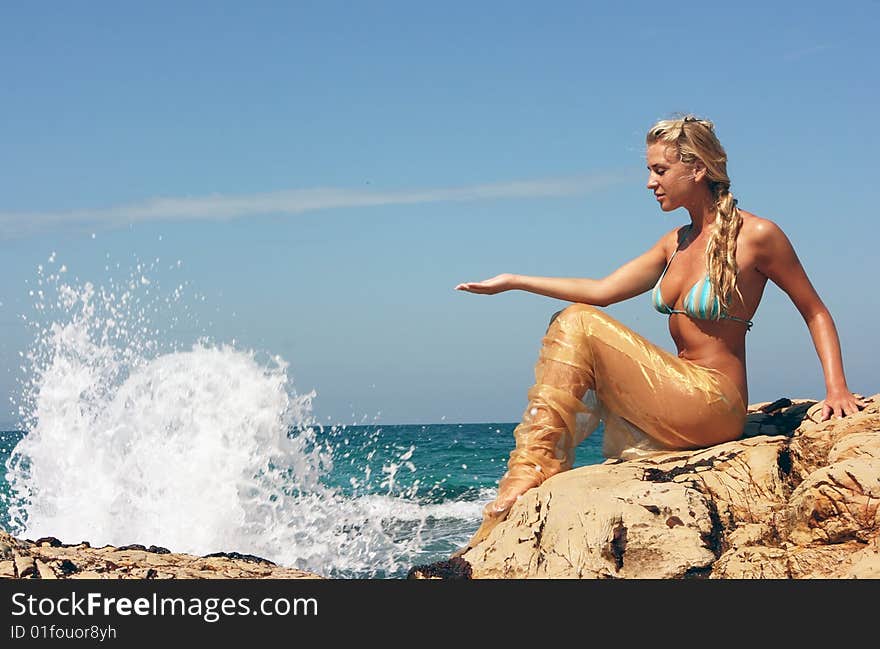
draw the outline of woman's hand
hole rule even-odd
[[[847,389],[828,391],[822,410],[820,421],[825,421],[834,416],[841,418],[851,414],[855,414],[862,408],[866,407],[867,404],[864,399],[853,394]]]
[[[479,282],[462,283],[456,286],[454,289],[473,293],[493,295],[502,292],[515,289],[514,282],[516,275],[505,273],[483,281]]]

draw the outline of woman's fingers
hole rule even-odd
[[[511,289],[510,282],[511,275],[507,274],[502,274],[491,278],[477,282],[468,282],[462,283],[456,286],[456,290],[461,290],[474,293],[487,294],[494,294]]]
[[[491,292],[492,288],[488,286],[486,282],[473,282],[471,283],[463,283],[456,286],[456,290],[465,291],[475,293],[487,293]]]
[[[825,421],[831,418],[842,418],[847,416],[856,414],[868,405],[865,399],[855,397],[854,395],[850,398],[826,400],[822,410],[821,421]]]
[[[857,414],[859,410],[866,408],[867,404],[864,399],[859,398],[855,398],[845,406],[845,410],[847,415],[852,414]]]

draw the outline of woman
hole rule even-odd
[[[516,289],[576,303],[555,315],[543,341],[524,418],[514,432],[516,443],[494,501],[485,507],[483,523],[467,547],[474,547],[503,518],[520,495],[558,472],[572,468],[575,448],[592,429],[583,423],[584,414],[605,418],[607,438],[611,421],[621,423],[642,439],[628,442],[643,449],[689,449],[706,447],[741,437],[748,404],[744,340],[769,278],[788,294],[807,324],[823,369],[827,393],[821,420],[853,414],[866,403],[850,392],[845,379],[838,336],[832,317],[812,286],[787,237],[774,222],[737,208],[726,169],[727,158],[710,122],[690,116],[657,122],[647,133],[648,188],[665,212],[686,208],[692,221],[663,235],[652,248],[602,279],[535,277],[503,274],[481,282],[459,284],[457,290],[488,295]],[[654,308],[669,316],[669,329],[678,351],[677,357],[659,348],[596,308],[637,296],[651,289]],[[616,456],[626,449],[619,444]]]

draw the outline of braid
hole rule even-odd
[[[742,217],[736,206],[737,202],[724,183],[716,183],[713,188],[716,196],[717,215],[709,236],[706,249],[706,254],[709,278],[713,292],[718,297],[723,310],[727,311],[730,307],[730,297],[735,290],[741,300],[742,298],[736,283],[738,268],[736,261],[737,238],[742,224]]]

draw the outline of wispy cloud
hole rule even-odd
[[[44,212],[0,212],[0,238],[11,239],[67,228],[113,228],[141,222],[194,220],[221,221],[269,215],[295,215],[318,210],[448,202],[460,202],[504,199],[554,197],[585,194],[621,181],[625,176],[606,174],[508,182],[457,187],[394,191],[330,188],[298,189],[247,195],[228,195],[216,194],[192,197],[163,197],[107,208]]]
[[[798,50],[794,50],[783,54],[783,60],[788,61],[795,61],[830,49],[834,46],[830,44],[818,44]]]

